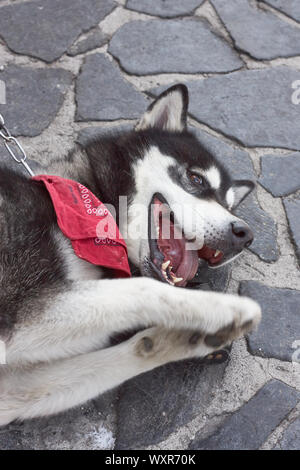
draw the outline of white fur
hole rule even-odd
[[[249,321],[255,326],[260,318],[260,308],[254,301],[244,298],[200,291],[188,291],[145,278],[122,280],[105,280],[76,283],[69,292],[58,295],[45,311],[39,325],[23,325],[7,346],[7,365],[0,368],[0,426],[11,421],[56,413],[84,402],[136,375],[152,369],[167,362],[197,356],[204,356],[215,349],[206,345],[202,339],[196,347],[189,344],[189,330],[200,331],[210,335],[234,322],[234,329],[225,343],[240,335],[242,325]],[[117,331],[134,328],[141,325],[145,328],[157,325],[136,335],[120,345],[99,351],[110,335]],[[154,346],[149,353],[143,349],[143,337],[150,337]],[[182,331],[174,334],[172,330]]]
[[[221,179],[220,172],[217,167],[213,166],[207,170],[206,169],[203,173],[210,185],[213,189],[218,190],[220,187],[221,183]]]
[[[58,229],[54,232],[54,236],[58,246],[58,248],[64,260],[67,271],[67,279],[73,281],[98,279],[102,279],[103,273],[101,267],[99,267],[79,258],[75,253],[71,244],[70,240],[65,237],[61,231],[57,228]]]
[[[226,194],[226,201],[228,205],[228,208],[231,209],[233,207],[234,203],[234,192],[232,188],[228,189],[228,190]]]

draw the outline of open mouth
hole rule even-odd
[[[199,259],[203,259],[211,266],[217,267],[222,262],[223,254],[220,250],[211,248],[205,245],[199,250],[192,249],[192,241],[187,239],[179,226],[175,223],[173,214],[167,202],[161,194],[155,194],[152,199],[149,211],[149,239],[152,269],[159,279],[172,285],[183,287],[195,276],[199,265]]]

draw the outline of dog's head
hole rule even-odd
[[[130,146],[139,156],[132,159],[131,170],[135,188],[128,210],[128,222],[127,241],[129,258],[141,271],[143,275],[151,276],[178,286],[185,286],[196,274],[200,259],[204,260],[211,268],[216,268],[233,259],[252,243],[253,235],[248,225],[231,213],[254,187],[253,182],[246,180],[233,181],[228,173],[212,154],[205,149],[193,134],[186,130],[188,101],[188,91],[184,85],[177,85],[170,88],[158,97],[151,105],[136,127],[137,147]]]

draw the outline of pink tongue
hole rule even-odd
[[[182,235],[181,230],[174,226],[175,225],[169,221],[164,224],[160,223],[160,237],[158,241],[158,245],[160,250],[164,255],[165,260],[170,260],[173,268],[172,270],[176,275],[177,278],[182,277],[184,280],[176,284],[178,286],[184,286],[186,282],[194,277],[197,271],[199,262],[198,253],[196,250],[189,250],[185,240]],[[163,218],[162,220],[167,220]]]
[[[176,276],[178,277],[182,277],[184,279],[181,282],[176,284],[178,286],[184,286],[186,283],[186,281],[190,280],[195,276],[198,269],[199,261],[198,254],[196,250],[187,250],[184,252],[184,256],[182,262],[179,266],[176,272]]]

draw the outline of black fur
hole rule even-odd
[[[26,300],[40,297],[42,289],[57,288],[65,278],[65,272],[62,260],[51,232],[56,225],[56,218],[53,207],[47,192],[42,185],[16,173],[8,169],[0,169],[0,198],[1,202],[0,210],[0,332],[4,334],[11,330],[17,319],[17,314],[26,316]]]
[[[106,138],[92,140],[85,148],[87,153],[94,177],[94,192],[103,202],[113,204],[117,209],[119,194],[133,196],[135,190],[133,177],[131,171],[132,164],[138,159],[142,157],[146,151],[155,145],[164,154],[175,158],[178,163],[177,167],[169,169],[171,176],[179,185],[184,185],[181,170],[199,166],[205,170],[211,167],[214,162],[220,171],[221,175],[222,186],[217,194],[213,191],[202,193],[185,185],[184,188],[199,197],[210,197],[216,199],[223,204],[225,193],[232,183],[230,176],[222,165],[197,139],[192,132],[169,132],[157,129],[150,129],[137,132],[133,131],[125,134],[115,134]]]

